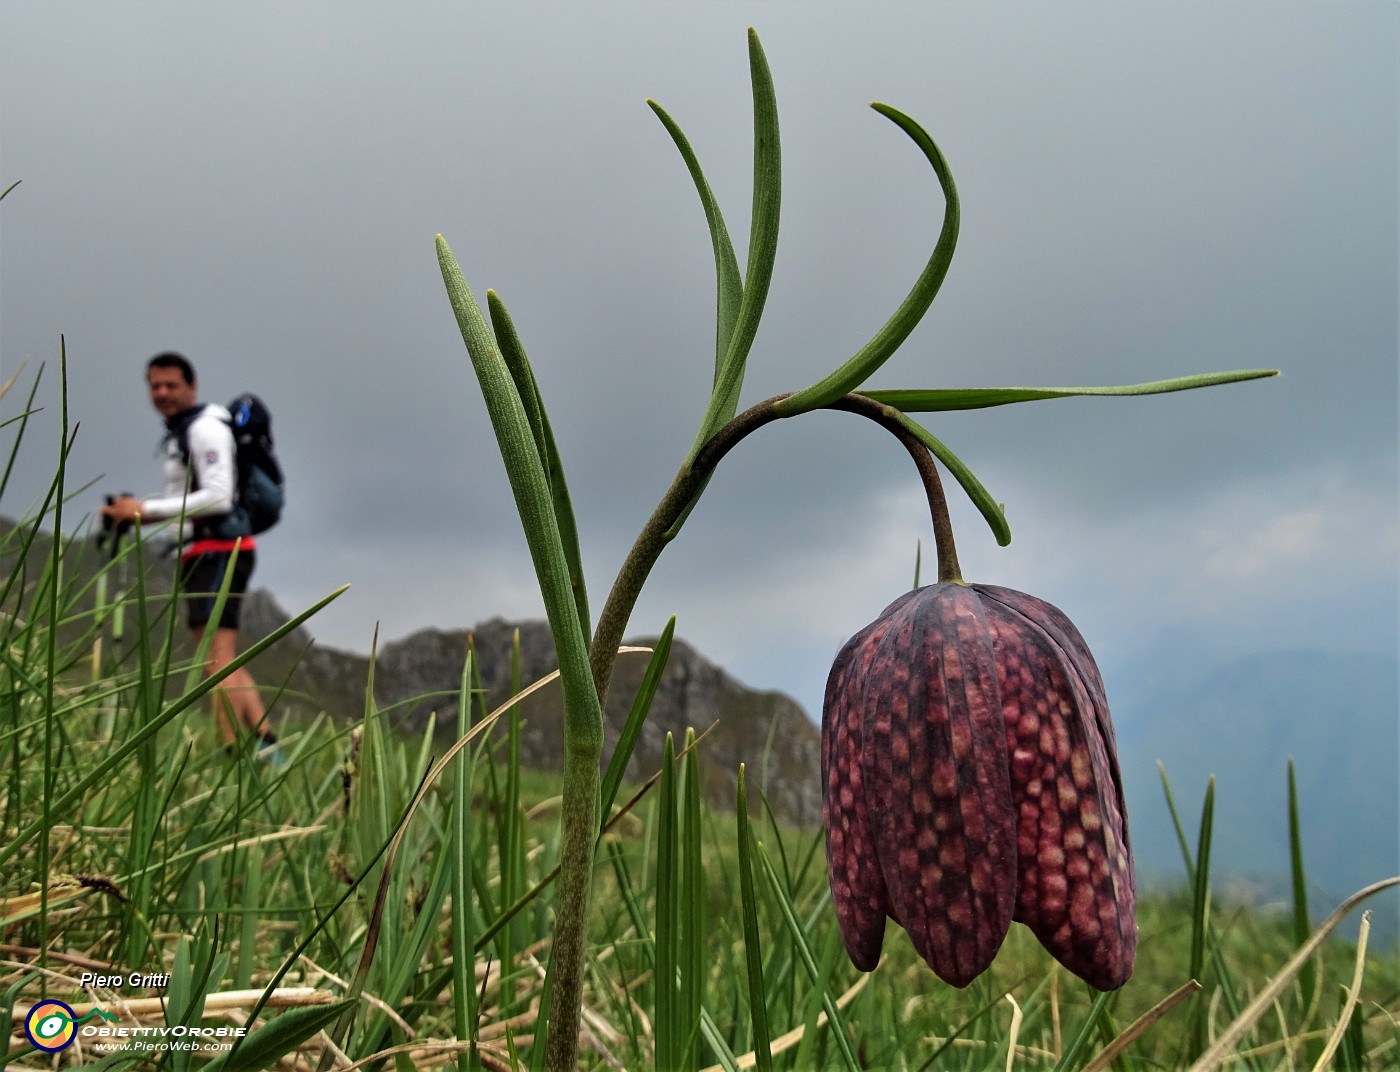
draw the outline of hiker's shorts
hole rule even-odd
[[[182,593],[188,608],[188,622],[191,629],[197,630],[206,626],[212,617],[218,594],[222,586],[232,560],[233,572],[227,599],[215,627],[238,630],[242,603],[255,563],[255,551],[241,550],[235,559],[231,551],[212,551],[193,555],[183,560],[181,568]]]

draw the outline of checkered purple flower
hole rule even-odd
[[[841,649],[829,677],[824,705],[822,762],[828,865],[834,904],[851,961],[861,970],[873,970],[879,960],[887,915],[902,926],[933,971],[952,985],[964,987],[991,964],[1014,919],[1027,925],[1056,959],[1095,988],[1121,987],[1131,974],[1136,943],[1134,878],[1115,740],[1100,674],[1080,633],[1058,609],[1029,595],[998,587],[948,582],[922,587],[899,598]]]

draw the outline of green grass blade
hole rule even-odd
[[[1129,385],[1076,387],[1012,387],[1004,388],[881,390],[865,392],[869,397],[905,412],[941,412],[986,408],[1040,400],[1076,397],[1117,397],[1150,395],[1176,392],[1277,376],[1279,370],[1253,369],[1192,375]]]
[[[754,180],[749,250],[741,300],[727,347],[700,430],[686,458],[687,465],[708,439],[729,421],[737,411],[747,361],[765,305],[776,257],[781,197],[781,162],[777,105],[771,74],[757,35],[751,28],[748,35],[754,112]]]
[[[860,1072],[860,1065],[850,1046],[849,1035],[844,1018],[827,984],[829,979],[824,975],[812,950],[807,930],[798,918],[795,906],[761,843],[758,847],[760,861],[775,897],[794,949],[813,986],[822,990],[822,1006],[827,1015],[828,1025],[844,1067],[850,1072]]]
[[[1299,803],[1298,799],[1294,761],[1290,756],[1287,766],[1287,820],[1289,833],[1293,936],[1295,947],[1301,947],[1312,933],[1308,903],[1306,872],[1304,864]],[[1310,960],[1301,967],[1298,977],[1300,995],[1299,1008],[1305,1015],[1316,992],[1317,984],[1317,964]],[[1311,1066],[1315,1064],[1323,1049],[1321,1039],[1309,1038],[1306,1044],[1307,1063]]]
[[[680,841],[674,746],[672,735],[668,732],[663,749],[662,772],[659,793],[659,820],[657,831],[655,954],[656,961],[654,1019],[656,1068],[680,1069],[687,1027],[683,1022],[677,991],[677,976],[680,969],[680,925],[681,903],[679,851]]]
[[[1195,864],[1180,815],[1176,806],[1164,765],[1159,761],[1157,765],[1167,807],[1187,873],[1188,881],[1194,885],[1195,879]]]
[[[677,618],[671,616],[655,645],[627,720],[620,734],[602,781],[600,819],[604,824],[611,815],[611,811],[666,665],[672,645]]]
[[[763,969],[763,947],[758,928],[757,902],[753,880],[752,833],[750,828],[744,764],[740,763],[738,774],[737,808],[738,861],[750,1016],[754,1042],[755,1066],[759,1072],[772,1072],[771,1035],[768,1024]]]
[[[1085,1052],[1093,1035],[1097,1029],[1100,1018],[1104,1015],[1113,996],[1113,992],[1099,992],[1095,998],[1089,1013],[1055,1067],[1055,1072],[1067,1072],[1081,1066],[1081,1057]]]
[[[1363,888],[1344,900],[1282,967],[1273,973],[1267,984],[1254,996],[1249,1005],[1223,1030],[1214,1037],[1208,1049],[1194,1061],[1187,1072],[1212,1072],[1228,1060],[1234,1048],[1260,1018],[1276,1006],[1281,994],[1292,985],[1301,967],[1313,957],[1330,934],[1353,910],[1370,897],[1400,885],[1400,876],[1394,876]]]
[[[452,953],[452,995],[455,1038],[472,1042],[473,1049],[457,1055],[458,1072],[470,1072],[475,1059],[475,1047],[478,1035],[478,1014],[474,967],[475,926],[476,918],[471,897],[474,825],[470,817],[473,792],[473,766],[470,751],[464,750],[454,763],[450,829],[452,921],[450,937]],[[459,739],[471,731],[471,688],[474,677],[474,652],[469,649],[464,665],[458,702],[457,733]]]
[[[679,1009],[685,1034],[681,1067],[697,1067],[705,971],[707,930],[705,917],[706,879],[702,858],[700,783],[694,729],[688,729],[686,755],[683,766],[683,791],[681,803],[681,845],[680,874],[681,912],[678,938],[680,976]]]
[[[876,103],[871,106],[897,124],[918,146],[932,165],[945,198],[944,219],[932,254],[909,294],[875,336],[843,365],[820,381],[778,403],[776,408],[784,416],[791,416],[824,406],[859,388],[899,347],[922,318],[933,301],[947,273],[956,244],[960,225],[960,202],[950,171],[940,149],[923,128],[909,116],[887,105]]]
[[[36,411],[34,403],[42,377],[42,365],[34,377],[26,403],[22,411],[17,417],[5,422],[8,426],[14,419],[20,422],[10,449],[3,473],[0,477],[0,500],[2,500],[12,474],[28,424],[29,417]],[[18,369],[0,390],[1,398],[18,375]]]
[[[1190,977],[1200,982],[1204,969],[1206,937],[1210,922],[1210,899],[1209,866],[1213,826],[1215,783],[1212,775],[1208,783],[1202,809],[1193,886],[1191,954],[1190,959]]]
[[[203,1066],[204,1072],[253,1072],[275,1066],[280,1059],[335,1022],[339,1016],[353,1006],[355,1002],[347,1001],[289,1009],[245,1037],[241,1045]]]

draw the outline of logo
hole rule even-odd
[[[62,1001],[46,1000],[32,1007],[25,1020],[24,1027],[27,1038],[37,1049],[49,1053],[55,1053],[71,1045],[76,1036],[76,1019],[73,1009]]]

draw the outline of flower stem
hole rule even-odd
[[[734,417],[703,445],[689,464],[682,467],[646,523],[622,565],[600,613],[590,651],[590,663],[600,705],[605,705],[619,645],[642,587],[658,559],[724,456],[753,431],[785,416],[777,410],[777,403],[790,396],[784,393],[765,400]],[[854,392],[832,402],[825,407],[854,413],[876,422],[894,435],[912,456],[928,497],[937,550],[940,581],[962,582],[942,484],[930,451],[901,424],[898,410]]]

